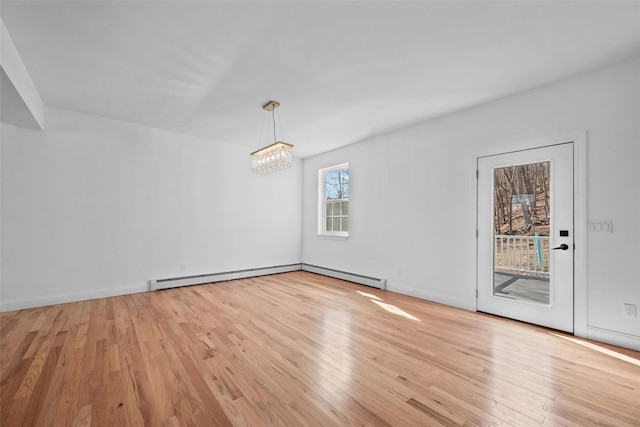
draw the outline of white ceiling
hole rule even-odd
[[[276,112],[279,138],[295,145],[295,156],[306,157],[427,119],[437,117],[619,61],[640,55],[640,1],[604,2],[367,1],[353,2],[144,1],[1,1],[0,14],[45,104],[240,145],[252,151],[272,139],[271,117],[260,106],[272,98],[283,104]]]

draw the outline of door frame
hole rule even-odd
[[[472,173],[473,189],[472,205],[469,210],[473,215],[471,236],[473,236],[475,250],[473,252],[472,271],[473,277],[470,281],[473,287],[470,291],[475,297],[475,311],[478,310],[478,289],[479,284],[478,269],[478,257],[479,253],[478,238],[478,181],[477,174],[479,158],[512,152],[539,148],[566,143],[573,143],[574,215],[574,240],[575,244],[574,259],[574,335],[586,338],[588,325],[587,312],[588,314],[587,258],[587,131],[583,130],[556,134],[529,140],[505,143],[476,150],[473,154],[471,169]]]

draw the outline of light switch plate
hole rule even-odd
[[[609,233],[613,233],[613,228],[612,221],[589,220],[588,225],[588,231],[591,232]]]

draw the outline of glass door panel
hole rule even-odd
[[[493,218],[493,295],[500,297],[549,305],[550,299],[549,261],[550,257],[549,246],[551,215],[550,178],[550,161],[495,168],[493,180],[494,207]]]

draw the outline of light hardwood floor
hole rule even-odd
[[[474,313],[304,272],[298,272],[1,313],[0,426],[40,425],[151,426],[348,426],[515,425],[640,426],[640,353],[579,339],[566,334],[479,313]]]

